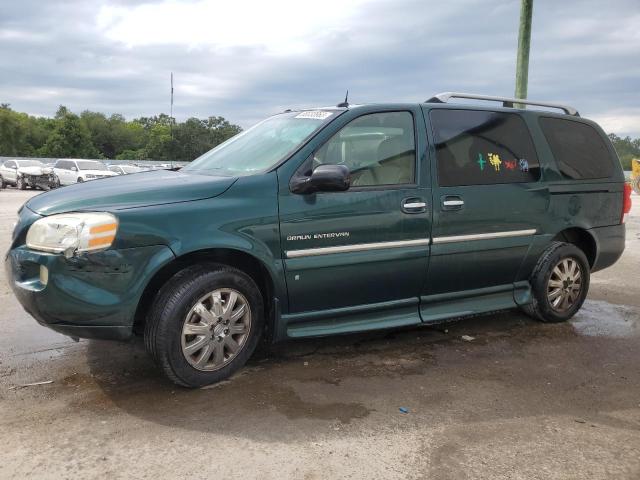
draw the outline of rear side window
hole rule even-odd
[[[539,163],[533,143],[527,127],[521,117],[516,114],[485,111],[455,110],[432,110],[430,117],[434,130],[439,186],[455,186],[528,182],[537,181],[540,177]]]
[[[592,126],[579,122],[557,118],[541,117],[539,123],[562,174],[572,179],[593,179],[610,177],[613,172],[613,164],[610,153],[602,138]]]

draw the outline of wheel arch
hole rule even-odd
[[[597,257],[598,249],[596,240],[592,234],[588,230],[577,227],[572,227],[564,230],[555,235],[552,241],[560,241],[572,244],[581,249],[587,258],[590,268],[594,267]]]
[[[275,292],[274,279],[269,270],[263,262],[254,256],[244,251],[226,248],[212,248],[190,252],[176,258],[158,270],[146,285],[135,312],[133,330],[134,334],[143,334],[146,320],[146,315],[159,289],[174,275],[180,271],[191,266],[206,263],[218,263],[239,269],[248,275],[255,281],[263,296],[265,311],[265,335],[270,335],[273,331],[273,317],[272,312]]]

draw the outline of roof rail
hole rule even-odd
[[[510,108],[515,108],[514,104],[523,104],[547,107],[563,110],[566,115],[579,116],[578,111],[573,107],[555,103],[547,102],[529,101],[531,100],[504,97],[473,94],[452,92],[443,92],[427,100],[426,103],[448,103],[450,99],[455,98],[490,101],[503,102],[503,107]]]

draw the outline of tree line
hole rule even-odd
[[[640,159],[640,138],[633,139],[629,136],[622,138],[613,133],[608,135],[615,148],[624,169],[627,170],[631,170],[631,162],[633,158]]]
[[[238,125],[232,124],[221,116],[211,116],[206,119],[190,118],[183,122],[177,122],[166,114],[150,117],[142,117],[129,121],[119,114],[106,115],[102,113],[85,110],[78,116],[61,105],[53,118],[32,116],[12,110],[8,104],[0,104],[0,156],[9,156],[143,160],[190,161],[242,130]],[[625,170],[631,170],[631,158],[640,158],[640,138],[621,137],[613,133],[609,135]]]
[[[0,156],[8,156],[143,160],[190,161],[242,130],[239,126],[231,123],[221,116],[212,116],[205,119],[190,118],[183,122],[177,122],[166,114],[149,117],[142,117],[129,121],[119,114],[106,115],[102,113],[85,110],[79,116],[63,106],[59,107],[54,117],[37,117],[12,110],[8,104],[0,104]]]

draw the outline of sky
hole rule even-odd
[[[169,112],[170,72],[174,72],[174,116],[179,119],[220,115],[244,127],[287,108],[333,105],[343,100],[347,88],[351,103],[420,102],[442,91],[460,91],[513,97],[520,0],[393,0],[385,1],[347,0],[194,1],[58,0],[0,0],[0,102],[33,115],[52,116],[61,104],[78,113],[86,109],[108,113],[120,113],[129,119]],[[640,137],[640,0],[534,0],[528,98],[565,103],[576,107],[583,116],[597,120],[607,132]]]

